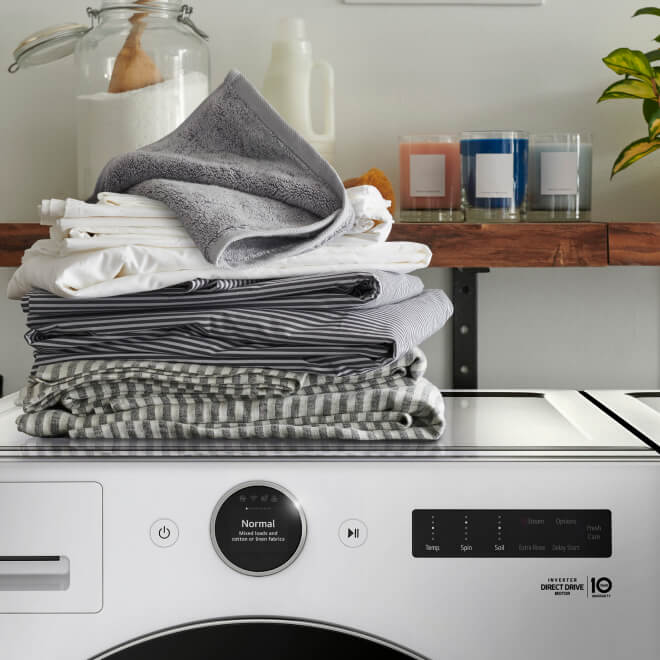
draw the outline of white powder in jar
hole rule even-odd
[[[93,191],[97,178],[105,164],[113,157],[149,144],[165,136],[177,127],[207,96],[209,92],[207,76],[200,72],[190,72],[180,77],[132,91],[117,93],[104,92],[91,95],[79,95],[76,101],[78,130],[77,139],[78,175],[78,197],[85,200]]]

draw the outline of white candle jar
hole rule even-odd
[[[152,143],[174,130],[209,94],[209,56],[205,34],[194,25],[190,18],[191,8],[179,0],[143,1],[128,3],[103,0],[99,9],[88,9],[92,27],[72,24],[47,29],[28,37],[14,52],[15,62],[9,71],[52,61],[74,52],[78,75],[76,98],[78,197],[86,198],[91,194],[100,171],[112,157]]]

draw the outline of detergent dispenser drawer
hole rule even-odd
[[[97,612],[102,607],[102,489],[100,484],[92,482],[0,482],[0,613]]]

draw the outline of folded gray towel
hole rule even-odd
[[[288,255],[303,253],[319,246],[351,226],[354,214],[341,180],[331,166],[297,133],[276,112],[251,84],[238,71],[231,71],[222,84],[173,132],[155,143],[112,159],[101,172],[92,199],[101,191],[130,192],[163,202],[176,213],[208,261],[219,266],[242,266]]]

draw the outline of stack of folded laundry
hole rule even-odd
[[[34,367],[20,398],[24,411],[17,421],[19,429],[37,437],[248,440],[436,440],[444,425],[442,395],[424,376],[426,360],[418,345],[445,324],[453,310],[444,292],[426,289],[410,271],[427,266],[431,255],[426,245],[386,242],[392,222],[387,203],[371,185],[345,190],[333,169],[281,120],[241,75],[234,72],[179,129],[156,144],[110,161],[99,179],[96,202],[45,200],[41,206],[42,223],[51,224],[50,237],[29,249],[9,285],[9,297],[21,298],[28,325],[27,341],[34,351]]]

